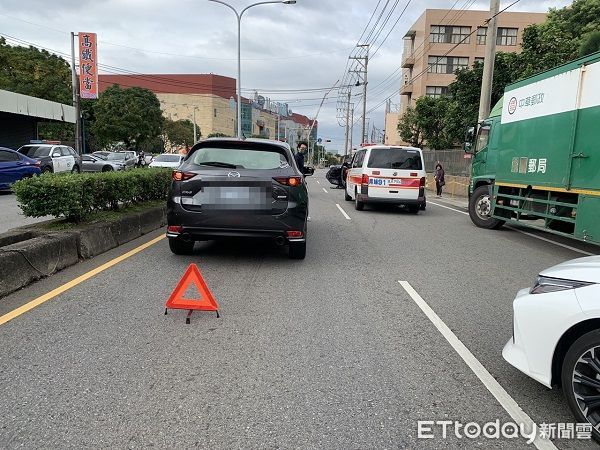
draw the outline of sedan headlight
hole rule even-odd
[[[547,277],[542,276],[538,276],[538,277],[534,286],[531,290],[529,294],[538,294],[554,292],[573,289],[579,288],[587,286],[594,284],[594,283]]]

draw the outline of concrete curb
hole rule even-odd
[[[29,227],[0,234],[0,265],[3,269],[0,274],[0,298],[26,286],[31,283],[77,263],[81,260],[91,258],[166,225],[166,207],[156,207],[139,213],[129,213],[115,221],[91,224],[63,232],[49,231]]]

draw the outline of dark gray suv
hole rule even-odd
[[[236,237],[274,238],[281,245],[288,244],[290,258],[301,259],[305,258],[308,209],[308,194],[304,176],[312,174],[310,168],[297,168],[292,151],[287,144],[275,141],[256,139],[247,140],[216,138],[197,143],[190,151],[182,164],[173,174],[173,180],[167,205],[168,237],[171,251],[176,254],[187,254],[192,253],[195,241]]]

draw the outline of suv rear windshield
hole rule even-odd
[[[21,153],[31,158],[38,158],[42,157],[49,156],[51,147],[45,146],[25,146],[17,150]]]
[[[264,150],[256,148],[249,149],[229,148],[206,147],[195,150],[191,159],[192,164],[197,165],[219,167],[231,166],[240,169],[249,169],[262,170],[275,169],[289,167],[289,162],[284,154],[276,151]]]
[[[367,166],[369,168],[391,169],[422,170],[422,161],[420,153],[418,150],[405,149],[399,148],[392,148],[386,149],[381,148],[377,149],[372,149],[370,155]]]

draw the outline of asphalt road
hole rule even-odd
[[[538,424],[574,421],[559,392],[550,391],[509,366],[501,357],[502,348],[511,335],[512,301],[517,289],[530,286],[539,270],[581,254],[512,230],[488,231],[475,228],[457,202],[429,199],[427,211],[414,215],[393,208],[359,211],[343,199],[343,190],[330,189],[321,172],[310,180],[311,206],[307,260],[289,261],[285,250],[266,242],[201,243],[192,257],[172,256],[164,239],[0,327],[0,448],[175,448],[474,448],[533,448],[522,439],[442,438],[438,428],[434,439],[418,439],[417,421],[512,422],[509,415],[398,282],[407,281],[528,415]],[[190,262],[197,263],[220,306],[221,315],[195,312],[189,325],[185,325],[185,311],[164,312],[165,301]],[[161,231],[57,274],[0,301],[0,316],[158,235]],[[595,448],[591,441],[555,440],[556,448]],[[598,250],[568,242],[589,252]]]
[[[16,227],[27,225],[51,219],[51,217],[34,218],[30,218],[23,216],[22,212],[18,205],[15,195],[11,192],[4,191],[0,191],[0,233],[2,233]]]

